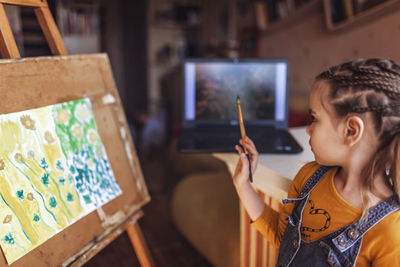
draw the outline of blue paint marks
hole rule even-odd
[[[12,165],[24,176],[32,187],[32,188],[40,197],[41,198],[45,208],[52,216],[55,221],[58,222],[58,221],[55,215],[47,208],[45,200],[41,193],[38,191],[32,183],[30,179],[25,173],[23,170],[22,170],[17,166],[9,159],[8,155],[7,154],[7,158]],[[4,198],[3,199],[5,202]]]
[[[67,196],[67,201],[72,202],[74,201],[73,195],[70,193],[68,193]]]
[[[23,189],[19,190],[17,192],[17,197],[21,200],[25,199],[24,198],[24,194]]]
[[[92,201],[89,195],[84,195],[83,198],[86,204],[88,204],[92,203]]]
[[[64,169],[60,160],[59,159],[56,163],[56,166],[57,170],[62,171],[63,173]]]
[[[41,163],[41,167],[46,170],[48,167],[49,167],[45,158],[42,158]]]
[[[3,237],[3,240],[6,244],[13,245],[15,244],[15,241],[12,235],[12,233],[9,233]]]
[[[40,221],[40,219],[39,215],[35,214],[34,213],[33,221],[36,222]]]
[[[53,195],[51,198],[50,196],[49,203],[50,207],[55,208],[57,206],[57,202],[55,197]]]
[[[44,173],[41,179],[42,183],[47,187],[49,186],[49,175],[48,173]]]
[[[0,194],[1,198],[3,201],[7,206],[8,207],[10,208],[17,218],[22,228],[22,224],[19,218],[14,210],[8,203],[4,198],[2,194],[1,195],[1,191]],[[26,238],[30,241],[31,241],[31,240],[25,232],[24,230],[23,232]]]
[[[64,177],[61,176],[59,177],[58,178],[59,183],[63,186],[65,185],[65,181],[66,181]]]

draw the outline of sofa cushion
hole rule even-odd
[[[240,250],[240,227],[239,200],[235,191],[230,173],[226,170],[214,172],[191,174],[187,176],[177,184],[173,191],[171,204],[172,214],[172,218],[176,226],[179,230],[194,247],[211,263],[216,266],[239,266]]]

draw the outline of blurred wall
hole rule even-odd
[[[335,64],[361,57],[365,58],[370,57],[381,57],[390,58],[396,61],[400,61],[400,10],[398,6],[378,17],[376,17],[369,21],[363,21],[354,26],[350,26],[338,32],[334,32],[328,31],[325,25],[325,19],[321,0],[321,3],[300,18],[283,27],[270,32],[267,31],[260,36],[260,44],[259,57],[280,57],[287,58],[290,63],[290,106],[292,110],[299,110],[303,111],[308,109],[308,96],[315,76],[328,67]]]
[[[114,77],[128,120],[132,121],[140,114],[147,111],[147,80],[143,77],[147,77],[147,60],[146,56],[147,46],[147,33],[146,29],[147,25],[146,20],[147,0],[138,0],[134,1],[126,0],[116,0],[112,1],[106,0],[101,0],[102,12],[102,43],[103,51],[107,53],[110,59]]]

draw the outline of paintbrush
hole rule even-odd
[[[239,124],[241,135],[243,142],[244,142],[246,135],[246,134],[243,117],[241,107],[240,101],[240,97],[238,96],[237,95],[236,101],[238,113],[238,116]],[[248,153],[248,152],[244,146],[242,146],[243,150],[247,157],[249,162],[249,176],[250,182],[253,182],[250,157]]]

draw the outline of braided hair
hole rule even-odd
[[[365,177],[362,188],[364,204],[364,215],[368,208],[368,200],[367,191],[374,193],[374,178],[378,175],[383,175],[387,184],[398,197],[400,192],[400,66],[393,61],[386,59],[372,58],[370,59],[360,59],[334,66],[323,72],[316,77],[316,81],[326,81],[331,87],[329,98],[330,102],[339,118],[342,118],[350,114],[370,113],[374,124],[375,131],[379,140],[379,146],[375,154],[364,169],[363,177]]]

